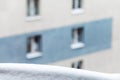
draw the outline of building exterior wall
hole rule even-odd
[[[1,43],[0,50],[0,56],[2,56],[2,58],[0,58],[0,62],[14,62],[19,63],[17,62],[30,63],[35,63],[39,64],[42,63],[44,64],[59,61],[66,59],[72,58],[78,56],[85,54],[87,54],[98,51],[106,49],[111,48],[111,37],[112,23],[112,19],[110,18],[106,19],[104,19],[96,21],[80,24],[77,24],[65,26],[61,28],[53,29],[44,31],[40,31],[26,34],[24,34],[16,36],[8,37],[0,39],[0,45]],[[41,35],[42,37],[42,54],[43,56],[38,58],[32,59],[28,59],[26,58],[27,50],[27,41],[30,36],[32,36],[33,35]],[[76,27],[83,27],[84,29],[84,40],[85,46],[84,48],[72,50],[70,46],[72,43],[72,29]]]
[[[84,13],[76,15],[72,13],[72,0],[41,0],[40,4],[40,13],[41,19],[39,20],[31,21],[27,21],[26,18],[27,11],[26,8],[27,5],[26,0],[0,0],[2,4],[2,6],[0,3],[0,38],[1,36],[0,43],[0,55],[4,58],[0,58],[0,62],[12,62],[33,63],[43,63],[56,62],[52,64],[55,65],[71,66],[71,62],[78,61],[76,60],[83,59],[84,61],[84,69],[94,70],[98,71],[109,72],[120,72],[118,69],[119,69],[120,64],[116,62],[120,61],[119,60],[120,37],[119,35],[120,31],[119,25],[120,27],[120,18],[118,17],[120,13],[119,8],[120,4],[119,6],[120,1],[118,0],[113,1],[107,0],[84,0],[83,6],[84,12]],[[26,59],[25,54],[26,56],[26,45],[27,41],[26,41],[28,37],[36,34],[40,34],[44,36],[43,39],[47,40],[42,43],[47,45],[43,45],[43,49],[47,52],[43,52],[43,56],[50,56],[48,57],[43,57],[30,60]],[[69,34],[72,28],[79,26],[83,26],[86,30],[85,34],[86,38],[86,47],[80,50],[71,50],[69,45],[71,44],[71,35]],[[59,43],[55,40],[60,40],[61,43],[65,43],[66,44],[61,44],[56,48],[57,47],[51,47],[52,42],[48,40],[51,39],[55,42],[54,46]],[[110,49],[105,51],[101,51],[99,50],[104,50],[106,49]],[[62,60],[61,62],[62,59],[67,59],[69,60],[63,61]],[[56,51],[56,50],[61,51],[61,53]],[[57,52],[56,56],[53,54]],[[64,54],[64,56],[60,55],[58,54]],[[88,53],[92,53],[95,52],[94,54],[90,54]],[[113,23],[111,19],[111,17],[113,19]],[[61,41],[60,38],[64,38]],[[80,56],[77,59],[76,56]],[[81,55],[83,54],[88,54],[86,55]],[[60,61],[58,63],[55,61]],[[111,66],[109,65],[114,64]],[[112,38],[111,36],[112,33]],[[103,40],[105,41],[100,41]],[[101,52],[96,52],[99,51]],[[66,55],[69,54],[71,55]],[[55,56],[54,58],[52,57]]]
[[[93,54],[89,54],[76,57],[70,59],[62,60],[64,61],[59,61],[54,63],[50,63],[50,65],[55,65],[59,66],[72,67],[72,63],[77,62],[81,60],[83,61],[82,69],[84,69],[88,70],[101,72],[114,73],[120,73],[119,66],[120,66],[119,61],[119,49],[118,45],[120,44],[116,44],[111,48],[113,49],[110,49],[102,51],[96,52]]]
[[[93,21],[100,19],[111,17],[113,17],[119,14],[119,12],[117,8],[118,6],[119,0],[116,0],[113,4],[113,1],[104,0],[99,2],[95,0],[92,1],[84,0],[83,7],[84,5],[84,13],[82,14],[76,15],[72,14],[72,8],[71,10],[72,4],[72,0],[53,0],[49,1],[45,0],[41,0],[40,6],[41,18],[40,20],[28,22],[27,20],[26,22],[26,11],[27,13],[26,7],[27,5],[26,0],[23,1],[19,0],[14,0],[8,1],[10,0],[3,0],[6,1],[6,6],[5,10],[0,12],[1,15],[0,16],[1,17],[0,21],[1,29],[0,33],[1,37],[12,35],[20,34],[23,33],[32,32],[38,30],[49,29],[63,26],[78,23],[82,23],[86,22]],[[55,3],[60,3],[58,4],[53,4]],[[106,3],[110,2],[109,3],[109,4]],[[110,6],[113,5],[115,6]]]

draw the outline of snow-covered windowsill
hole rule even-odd
[[[85,47],[85,44],[82,42],[75,42],[77,43],[73,43],[71,46],[72,49],[76,49]]]
[[[74,9],[73,11],[72,9],[72,14],[83,14],[84,13],[84,9]]]
[[[27,18],[26,16],[26,21],[34,21],[42,19],[41,18],[41,16],[28,16]]]
[[[32,52],[34,53],[29,53],[26,55],[27,59],[30,59],[40,57],[42,56],[42,53],[40,52]]]

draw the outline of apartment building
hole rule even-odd
[[[119,13],[120,13],[119,8],[119,0],[112,1],[108,0],[99,0],[101,1],[95,0],[0,0],[0,62],[3,63],[26,63],[43,64],[47,64],[63,66],[76,68],[81,69],[85,69],[98,71],[105,72],[120,72],[119,68],[120,64],[119,62],[120,58],[119,59],[120,53],[119,55],[120,49],[119,51],[120,46],[119,31],[120,22]]]

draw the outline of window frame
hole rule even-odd
[[[30,8],[30,4],[31,0],[27,0],[26,3],[27,1],[26,5],[27,3],[27,11],[26,9],[27,12],[26,21],[31,21],[40,20],[41,18],[41,13],[40,15],[41,9],[40,11],[41,5],[41,0],[32,0],[34,1],[33,5],[34,3],[34,7],[36,7],[34,10],[36,11],[32,13],[33,15],[30,15],[30,10],[31,12]],[[35,6],[36,4],[37,6],[38,7]],[[33,13],[34,13],[35,14],[33,14]]]
[[[42,56],[42,38],[41,35],[35,35],[35,36],[31,36],[28,38],[28,40],[27,40],[27,53],[26,56],[28,59],[36,58]],[[37,46],[36,51],[34,50],[33,49],[35,49],[35,47]],[[32,42],[33,40],[34,42]],[[35,44],[33,45],[33,44]],[[32,48],[34,48],[32,49]]]
[[[84,32],[84,28],[82,27],[78,27],[80,28],[73,28],[71,34],[72,32],[72,42],[71,47],[72,49],[76,49],[85,47],[84,36],[85,38]],[[75,32],[76,30],[76,34]]]
[[[77,62],[73,62],[71,66],[73,68],[79,69],[83,69],[83,62],[84,64],[83,60],[81,60]]]
[[[72,0],[72,13],[75,14],[83,14],[84,13],[83,4],[83,0]]]
[[[72,8],[74,9],[78,9],[82,8],[82,0],[73,0],[73,1],[72,5],[73,4]]]

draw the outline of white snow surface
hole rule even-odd
[[[27,64],[13,64],[9,63],[7,64],[0,64],[0,80],[120,80],[119,74],[110,74],[97,72],[85,70],[76,69],[63,67],[51,66],[47,65],[43,65]]]

